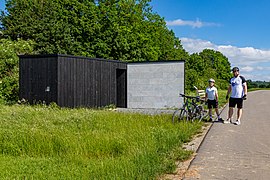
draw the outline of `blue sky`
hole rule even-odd
[[[240,73],[246,77],[246,79],[270,81],[270,11],[270,0],[184,0],[152,0],[151,4],[154,11],[164,18],[167,23],[168,28],[173,30],[176,36],[180,38],[183,46],[189,53],[200,52],[206,48],[217,50],[223,53],[229,60],[232,66],[238,66],[240,69]],[[4,0],[0,0],[0,9],[4,10]]]
[[[180,38],[183,46],[189,53],[200,52],[206,48],[217,50],[223,53],[229,60],[232,66],[238,66],[240,69],[240,73],[248,79],[270,81],[270,11],[270,1],[266,0],[180,0],[152,0],[153,11],[157,13],[164,18],[167,23],[168,28],[173,30],[176,36]]]
[[[0,0],[0,10],[4,10],[5,8],[5,0]]]

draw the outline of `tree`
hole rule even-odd
[[[181,43],[172,31],[168,30],[164,19],[154,12],[149,4],[150,0],[55,0],[7,0],[6,5],[7,13],[2,13],[1,18],[3,34],[10,36],[13,41],[19,38],[26,40],[30,39],[36,41],[35,51],[40,54],[57,53],[88,56],[111,59],[130,60],[142,61],[149,60],[164,60],[185,59],[187,55],[186,51],[182,48]]]
[[[40,53],[52,53],[75,54],[79,51],[84,50],[82,44],[90,40],[86,38],[93,36],[94,32],[87,28],[95,25],[87,20],[93,18],[92,12],[95,10],[90,11],[95,5],[93,2],[85,1],[81,4],[80,1],[70,0],[56,1],[48,0],[50,1],[28,0],[7,0],[6,3],[7,14],[2,12],[1,20],[3,27],[3,33],[8,36],[13,40],[20,38],[26,40],[30,39],[36,42],[35,52]],[[91,51],[87,53],[91,54]]]
[[[230,72],[231,71],[230,64],[227,57],[226,57],[221,53],[220,52],[208,49],[206,49],[199,53],[193,53],[187,61],[186,63],[186,84],[187,90],[191,90],[195,84],[198,88],[205,88],[208,84],[207,80],[211,78],[213,78],[216,80],[216,84],[219,88],[223,89],[227,88],[228,84],[228,80],[229,80],[231,75]],[[198,78],[197,82],[193,80],[191,82],[189,78],[187,78],[187,77],[191,77],[194,76]],[[193,75],[189,74],[193,72]]]

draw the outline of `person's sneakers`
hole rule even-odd
[[[241,124],[240,120],[235,120],[237,121],[233,124],[237,125],[240,125]]]
[[[224,120],[222,118],[218,118],[218,121],[222,122]]]
[[[214,120],[211,118],[209,118],[209,121],[212,122]]]
[[[229,119],[225,120],[222,122],[225,124],[230,124],[231,122],[231,120]]]

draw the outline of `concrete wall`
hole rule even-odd
[[[179,93],[184,93],[184,61],[164,61],[162,62],[155,62],[133,63],[128,63],[127,74],[127,108],[167,108],[180,107],[183,99],[179,97]]]

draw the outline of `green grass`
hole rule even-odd
[[[77,109],[63,109],[52,106],[36,106],[18,105],[8,106],[0,105],[0,179],[156,179],[159,175],[175,171],[175,161],[188,159],[192,152],[181,149],[182,144],[191,140],[192,136],[201,130],[202,123],[187,123],[171,124],[171,115],[158,115],[154,116],[138,114],[128,114],[105,110]]]
[[[227,90],[218,90],[218,94],[219,98],[218,97],[219,104],[219,108],[222,108],[227,102],[226,98],[227,92]]]
[[[256,91],[261,90],[270,90],[270,88],[250,88],[252,89],[248,89],[248,92]]]

